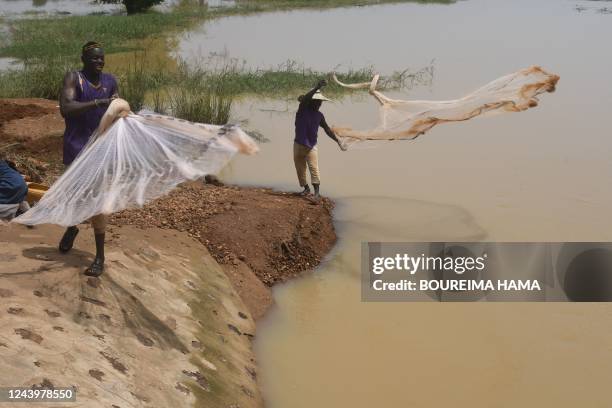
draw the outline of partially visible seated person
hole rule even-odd
[[[29,207],[25,201],[28,191],[28,187],[22,175],[17,171],[12,163],[9,164],[6,160],[0,160],[0,219],[5,220],[10,220],[18,215],[18,211],[23,212]]]

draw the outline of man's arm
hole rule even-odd
[[[347,149],[345,144],[339,140],[333,131],[328,125],[326,122],[324,116],[321,121],[320,125],[324,130],[327,135],[338,144],[341,150],[346,151]]]
[[[101,106],[105,106],[110,103],[111,99],[99,99],[88,102],[81,102],[75,101],[76,97],[77,78],[75,72],[69,72],[65,75],[60,96],[60,112],[63,117],[74,117]]]
[[[327,85],[327,82],[324,78],[317,83],[318,84],[307,93],[298,97],[298,101],[302,104],[309,102],[312,98],[315,93],[323,87]]]

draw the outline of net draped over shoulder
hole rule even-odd
[[[29,225],[48,223],[64,226],[76,225],[98,214],[110,214],[127,208],[139,206],[168,193],[182,182],[217,173],[236,153],[253,154],[259,151],[256,143],[237,126],[221,126],[195,123],[156,114],[134,114],[129,111],[129,106],[125,100],[117,99],[111,103],[98,128],[82,151],[62,176],[57,180],[34,208],[12,221]]]
[[[344,87],[354,89],[368,88],[370,93],[380,104],[380,123],[377,128],[369,130],[357,130],[347,127],[333,127],[332,131],[348,145],[367,140],[409,140],[414,139],[440,123],[463,121],[479,116],[494,113],[523,111],[538,105],[537,95],[547,92],[553,92],[560,76],[548,73],[537,65],[499,78],[460,99],[444,101],[404,100],[390,99],[375,89],[380,75],[375,75],[370,83],[347,84],[341,82],[333,75],[334,81]]]

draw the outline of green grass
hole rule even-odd
[[[143,107],[147,90],[150,88],[151,76],[146,69],[146,65],[143,63],[136,63],[132,65],[129,65],[125,71],[118,75],[119,88],[122,98],[128,101],[133,111],[135,112],[139,111]]]
[[[130,16],[122,15],[95,15],[48,18],[25,19],[13,21],[10,26],[11,34],[8,38],[0,39],[0,56],[8,56],[21,59],[31,59],[55,57],[72,57],[80,55],[80,49],[85,42],[92,40],[101,42],[108,54],[125,51],[141,49],[143,47],[137,44],[137,40],[149,39],[172,31],[187,28],[196,21],[200,21],[208,16],[207,8],[187,7],[181,7],[170,13],[150,12]]]
[[[232,8],[228,7],[211,10],[212,16],[224,16],[236,14],[248,14],[267,11],[287,10],[304,8],[311,9],[320,9],[344,7],[359,6],[364,6],[382,4],[407,3],[430,4],[453,4],[457,0],[237,0],[237,6]]]
[[[29,60],[24,62],[24,67],[20,70],[0,71],[0,97],[7,98],[25,98],[30,97],[35,98],[58,99],[60,90],[65,73],[76,66],[71,60],[59,58],[49,63],[41,63]]]
[[[308,69],[292,61],[271,69],[248,69],[234,62],[227,62],[223,64],[205,64],[192,68],[182,61],[177,70],[168,70],[162,65],[149,61],[144,53],[139,53],[128,67],[112,73],[118,78],[120,95],[129,102],[134,112],[146,107],[160,113],[166,113],[192,121],[219,124],[227,123],[233,101],[239,97],[251,95],[262,97],[293,99],[307,91],[322,78],[327,78],[329,83],[324,92],[331,96],[340,96],[354,91],[336,85],[330,78],[330,73]],[[65,72],[79,67],[68,59],[48,59],[27,62],[22,70],[0,72],[0,98],[21,98],[36,97],[57,100]],[[403,70],[380,78],[378,90],[410,88],[415,85],[425,85],[430,83],[433,77],[433,64],[416,71]],[[371,66],[337,73],[338,78],[345,83],[370,82],[375,72]]]
[[[329,84],[325,89],[326,93],[332,95],[340,95],[351,91],[336,84],[331,80],[330,73],[309,69],[293,61],[289,61],[273,69],[246,69],[234,64],[229,64],[219,71],[210,71],[202,70],[199,74],[206,78],[207,74],[211,79],[222,82],[226,92],[236,95],[242,95],[249,94],[272,97],[293,97],[305,92],[311,88],[322,78],[327,78]],[[382,90],[389,89],[400,89],[411,85],[416,77],[423,79],[434,72],[428,67],[415,73],[407,71],[397,72],[382,78],[378,89]],[[335,73],[341,82],[369,82],[374,75],[375,70],[372,66]]]
[[[230,113],[233,100],[232,96],[224,92],[223,89],[215,88],[197,88],[181,87],[171,92],[169,99],[169,111],[175,116],[190,121],[204,123],[223,125],[229,122]]]

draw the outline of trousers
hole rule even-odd
[[[311,184],[320,184],[320,175],[318,165],[318,153],[317,146],[313,147],[312,149],[298,143],[294,143],[293,151],[294,155],[294,161],[300,186],[303,187],[307,185],[307,169],[310,171]]]

